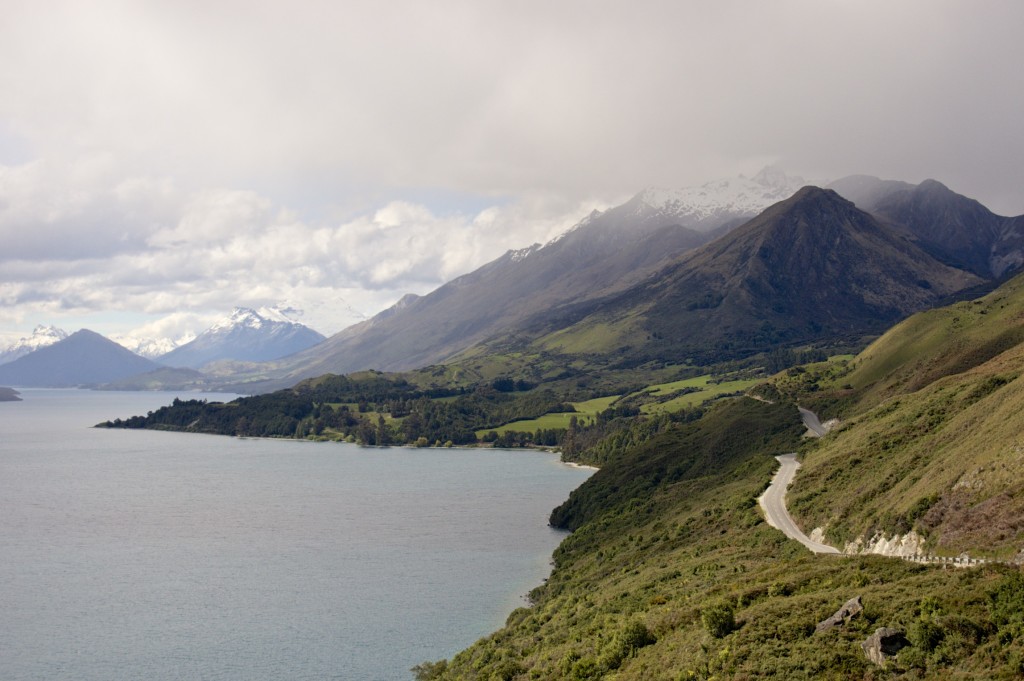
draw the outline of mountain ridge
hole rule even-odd
[[[982,278],[943,264],[831,190],[806,187],[721,238],[677,258],[643,282],[599,301],[571,304],[536,317],[524,330],[536,346],[571,352],[584,350],[636,355],[636,361],[663,359],[688,362],[704,347],[714,346],[721,358],[738,358],[783,343],[809,342],[837,336],[862,335],[880,331],[903,316],[924,308],[953,293],[982,283]],[[575,340],[582,337],[599,340],[583,347]]]
[[[728,187],[735,184],[743,200],[726,207],[721,204],[728,191],[719,186],[714,207],[704,210],[690,200],[701,191],[681,192],[687,199],[655,201],[649,193],[640,192],[625,203],[602,212],[592,212],[571,229],[547,243],[510,251],[472,272],[452,280],[427,295],[408,300],[330,337],[323,345],[278,362],[270,371],[276,377],[268,383],[256,384],[257,389],[275,388],[322,373],[344,373],[361,369],[404,370],[448,360],[472,345],[514,327],[538,312],[571,301],[592,300],[621,289],[655,271],[665,260],[712,240],[787,191],[786,184],[795,180],[776,170],[759,175],[757,180],[721,181]],[[703,185],[706,194],[713,183]]]

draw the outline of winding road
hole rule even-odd
[[[807,428],[811,437],[822,437],[827,434],[829,429],[821,423],[817,415],[813,412],[807,409],[798,406],[799,413],[804,424]]]
[[[840,554],[839,550],[831,546],[813,541],[799,529],[788,512],[785,502],[786,491],[800,465],[796,460],[796,454],[792,453],[775,457],[782,464],[764,493],[758,500],[769,525],[781,531],[788,537],[800,542],[811,551],[818,554]],[[812,428],[805,417],[805,424]],[[819,420],[810,412],[815,421]],[[802,416],[806,410],[800,409]]]

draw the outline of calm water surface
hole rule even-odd
[[[0,679],[354,679],[411,679],[411,665],[450,656],[500,626],[525,593],[548,575],[550,554],[564,535],[546,527],[547,514],[590,474],[558,463],[555,456],[530,451],[373,449],[341,444],[260,440],[142,431],[90,429],[95,422],[149,411],[169,402],[175,394],[23,390],[23,402],[0,405]]]

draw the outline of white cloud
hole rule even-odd
[[[932,176],[1006,214],[1023,212],[1024,90],[1016,86],[1024,48],[1016,33],[1024,21],[1024,3],[997,0],[984,6],[940,0],[821,2],[812,1],[684,3],[648,0],[628,4],[597,1],[333,3],[322,0],[256,2],[10,0],[0,28],[0,327],[102,308],[135,312],[149,320],[180,311],[208,315],[238,305],[288,301],[307,310],[306,321],[328,332],[391,303],[406,291],[424,292],[510,249],[548,240],[590,211],[648,186],[680,186],[756,169],[765,161],[777,161],[803,176],[832,178],[859,171],[916,182]]]
[[[550,203],[524,202],[489,207],[475,215],[460,213],[438,215],[422,204],[394,200],[375,211],[338,224],[301,221],[295,213],[250,190],[205,189],[190,194],[177,190],[170,179],[112,177],[110,172],[70,172],[58,176],[31,167],[6,169],[29,190],[4,193],[17,208],[5,214],[4,223],[14,234],[17,224],[33,224],[54,232],[28,249],[25,237],[18,238],[20,248],[1,253],[0,300],[7,309],[1,321],[24,323],[24,307],[52,317],[89,314],[104,310],[134,311],[151,319],[125,336],[148,337],[156,330],[173,330],[178,336],[203,331],[201,324],[236,305],[270,305],[288,301],[310,309],[305,322],[329,334],[373,314],[408,292],[425,293],[506,251],[563,232],[594,204],[572,205],[553,215]],[[80,197],[74,208],[49,206],[40,185],[56,178],[61,194]],[[112,215],[107,230],[77,230],[76,221],[99,211]],[[109,239],[124,230],[133,230],[131,239]],[[76,239],[97,239],[92,248],[83,247]]]

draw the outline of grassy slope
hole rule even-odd
[[[785,373],[766,392],[780,398],[774,406],[743,399],[723,402],[701,420],[670,431],[612,461],[553,512],[553,522],[576,530],[556,552],[556,567],[547,583],[534,592],[535,606],[512,613],[505,628],[463,652],[432,676],[455,679],[527,679],[848,678],[1009,679],[1024,676],[1024,578],[1018,568],[1003,563],[953,571],[874,556],[813,556],[763,523],[753,502],[775,468],[769,454],[800,446],[806,461],[789,498],[806,527],[828,523],[832,539],[847,539],[862,533],[916,529],[940,552],[1010,557],[1024,541],[1024,382],[1024,279],[1018,279],[982,299],[918,315],[892,329],[853,361],[828,362]],[[793,408],[784,395],[844,418],[844,428],[819,442],[793,443]],[[881,625],[905,631],[911,644],[883,669],[867,663],[858,643]],[[866,611],[840,631],[815,636],[813,626],[854,595],[861,595]],[[738,627],[723,637],[702,620],[722,607],[732,608]]]
[[[421,677],[453,679],[597,679],[777,678],[794,679],[905,678],[1015,678],[1021,657],[1020,624],[1001,621],[987,599],[1001,584],[1015,585],[1012,568],[1000,566],[950,572],[880,557],[815,557],[764,524],[754,502],[776,466],[770,454],[795,448],[801,429],[791,406],[739,399],[724,402],[700,421],[665,434],[600,470],[551,516],[555,523],[577,528],[555,553],[555,568],[548,582],[532,594],[536,605],[512,612],[506,627]],[[870,665],[858,644],[879,626],[899,626],[915,641],[886,672]],[[814,625],[855,595],[861,595],[866,611],[842,630],[813,635]],[[738,628],[723,637],[714,636],[702,620],[717,606],[732,608]]]
[[[972,555],[1009,558],[1018,552],[1024,539],[1024,384],[1020,377],[1024,369],[1024,280],[1018,277],[986,297],[914,316],[882,337],[857,358],[850,374],[821,382],[826,394],[838,382],[855,386],[835,405],[847,415],[844,427],[807,453],[804,469],[791,490],[791,506],[805,527],[825,526],[832,541],[843,542],[880,533],[888,537],[913,529],[927,538],[930,550],[951,556],[967,550]]]

